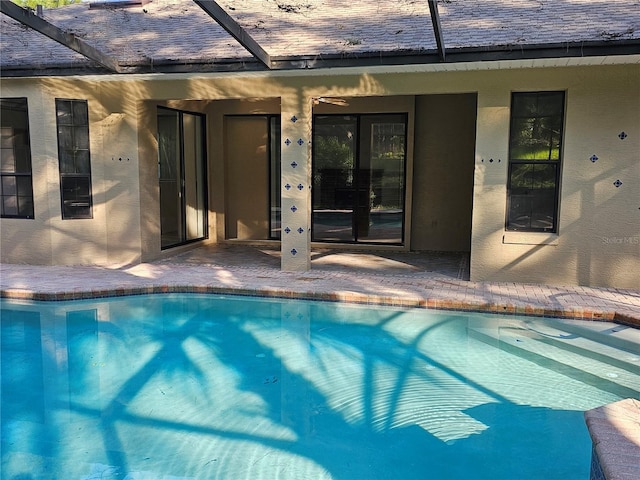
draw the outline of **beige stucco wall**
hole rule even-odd
[[[496,72],[485,74],[478,86],[478,107],[471,273],[472,280],[482,280],[640,288],[640,157],[640,66],[604,67]],[[529,90],[566,90],[566,114],[558,234],[504,232],[508,148],[510,92]],[[619,189],[612,185],[618,178],[624,183]],[[629,136],[622,141],[617,135],[624,131]],[[594,163],[589,160],[594,154],[600,158]]]
[[[475,142],[476,98],[474,94],[457,94],[453,95],[425,95],[416,97],[415,148],[414,168],[413,209],[411,239],[411,250],[450,251],[470,252],[471,247],[471,231]]]
[[[43,264],[124,264],[140,261],[140,231],[137,150],[137,118],[135,104],[126,97],[120,96],[112,85],[45,79],[2,79],[2,97],[28,97],[35,216],[34,220],[12,219],[1,219],[0,258],[4,262]],[[61,220],[61,209],[56,128],[55,98],[84,99],[88,100],[93,202],[93,219]]]
[[[536,68],[524,62],[479,65],[385,67],[381,69],[237,74],[130,76],[109,76],[84,78],[0,79],[3,96],[28,96],[33,157],[36,220],[1,219],[2,261],[41,263],[123,263],[140,261],[159,254],[157,188],[157,147],[155,143],[155,105],[183,99],[187,109],[207,112],[210,190],[210,240],[225,238],[219,231],[224,222],[224,173],[216,135],[222,135],[220,102],[261,98],[280,102],[284,137],[303,138],[307,141],[300,149],[283,150],[282,165],[287,167],[294,159],[302,168],[282,173],[293,181],[310,184],[310,141],[312,97],[326,96],[359,98],[366,103],[366,97],[409,97],[417,95],[477,93],[477,106],[471,261],[472,280],[488,280],[601,285],[640,288],[640,234],[638,221],[640,164],[640,68],[639,64]],[[527,90],[567,90],[567,104],[558,236],[504,234],[510,93]],[[61,221],[55,128],[54,97],[88,99],[91,121],[92,175],[94,199],[94,219]],[[283,193],[283,223],[289,221],[309,227],[310,189],[299,192]],[[299,254],[289,265],[296,269],[308,268],[309,236],[305,235],[283,241],[283,252],[295,248]],[[295,202],[299,211],[293,216],[286,213]],[[593,164],[588,158],[595,153],[601,159]],[[624,184],[618,189],[612,185],[618,177]],[[616,136],[623,130],[629,136],[623,141]],[[288,120],[295,114],[300,120],[294,124]],[[413,218],[407,203],[408,219]]]
[[[242,240],[264,240],[269,238],[269,173],[268,138],[269,123],[265,117],[234,117],[228,117],[224,123],[224,140],[225,152],[224,159],[226,172],[225,193],[226,238]]]

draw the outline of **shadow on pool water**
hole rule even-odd
[[[589,472],[590,444],[581,408],[537,407],[548,391],[561,391],[555,403],[569,405],[598,390],[586,385],[583,391],[572,391],[573,380],[539,366],[467,337],[467,325],[484,319],[464,314],[370,308],[308,302],[185,295],[169,295],[11,306],[2,311],[2,478],[17,480],[65,478],[89,479],[291,478],[336,479],[443,479],[586,478]],[[476,377],[476,372],[491,372],[488,377]],[[614,397],[606,393],[603,403]]]

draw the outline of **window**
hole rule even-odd
[[[0,100],[0,180],[1,216],[12,218],[34,218],[30,143],[28,121],[27,98],[7,98]]]
[[[70,100],[56,99],[57,128],[59,164],[61,191],[62,219],[73,219],[92,218],[91,172],[90,165],[88,106],[85,100]]]
[[[560,177],[561,152],[564,110],[564,92],[512,93],[509,157],[508,190],[506,228],[513,231],[546,232],[556,232]]]

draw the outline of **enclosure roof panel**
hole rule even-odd
[[[309,0],[288,3],[280,0],[229,0],[218,4],[271,58],[275,69],[438,62],[442,60],[438,53],[429,4],[437,3],[441,30],[447,61],[473,61],[584,55],[640,53],[640,0],[442,0],[435,2],[424,0]],[[43,18],[64,31],[72,34],[119,63],[127,73],[174,71],[260,70],[268,68],[192,0],[155,0],[127,8],[91,8],[88,2],[43,11]],[[3,75],[101,72],[100,65],[3,15],[0,19],[2,50],[0,64]]]

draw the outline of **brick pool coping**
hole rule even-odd
[[[625,480],[640,479],[640,400],[629,398],[587,411],[584,415],[591,438],[593,447],[590,480]]]
[[[148,285],[138,287],[132,286],[98,289],[94,288],[88,289],[77,287],[67,290],[52,292],[12,288],[0,289],[0,297],[9,299],[43,301],[63,301],[115,297],[133,295],[176,293],[218,294],[275,298],[310,300],[388,306],[407,308],[417,308],[519,315],[588,320],[608,321],[640,328],[640,313],[615,311],[617,310],[580,307],[570,307],[564,308],[510,303],[474,302],[436,298],[412,297],[400,297],[340,291],[322,292],[265,287],[261,288],[222,287],[207,285]]]

